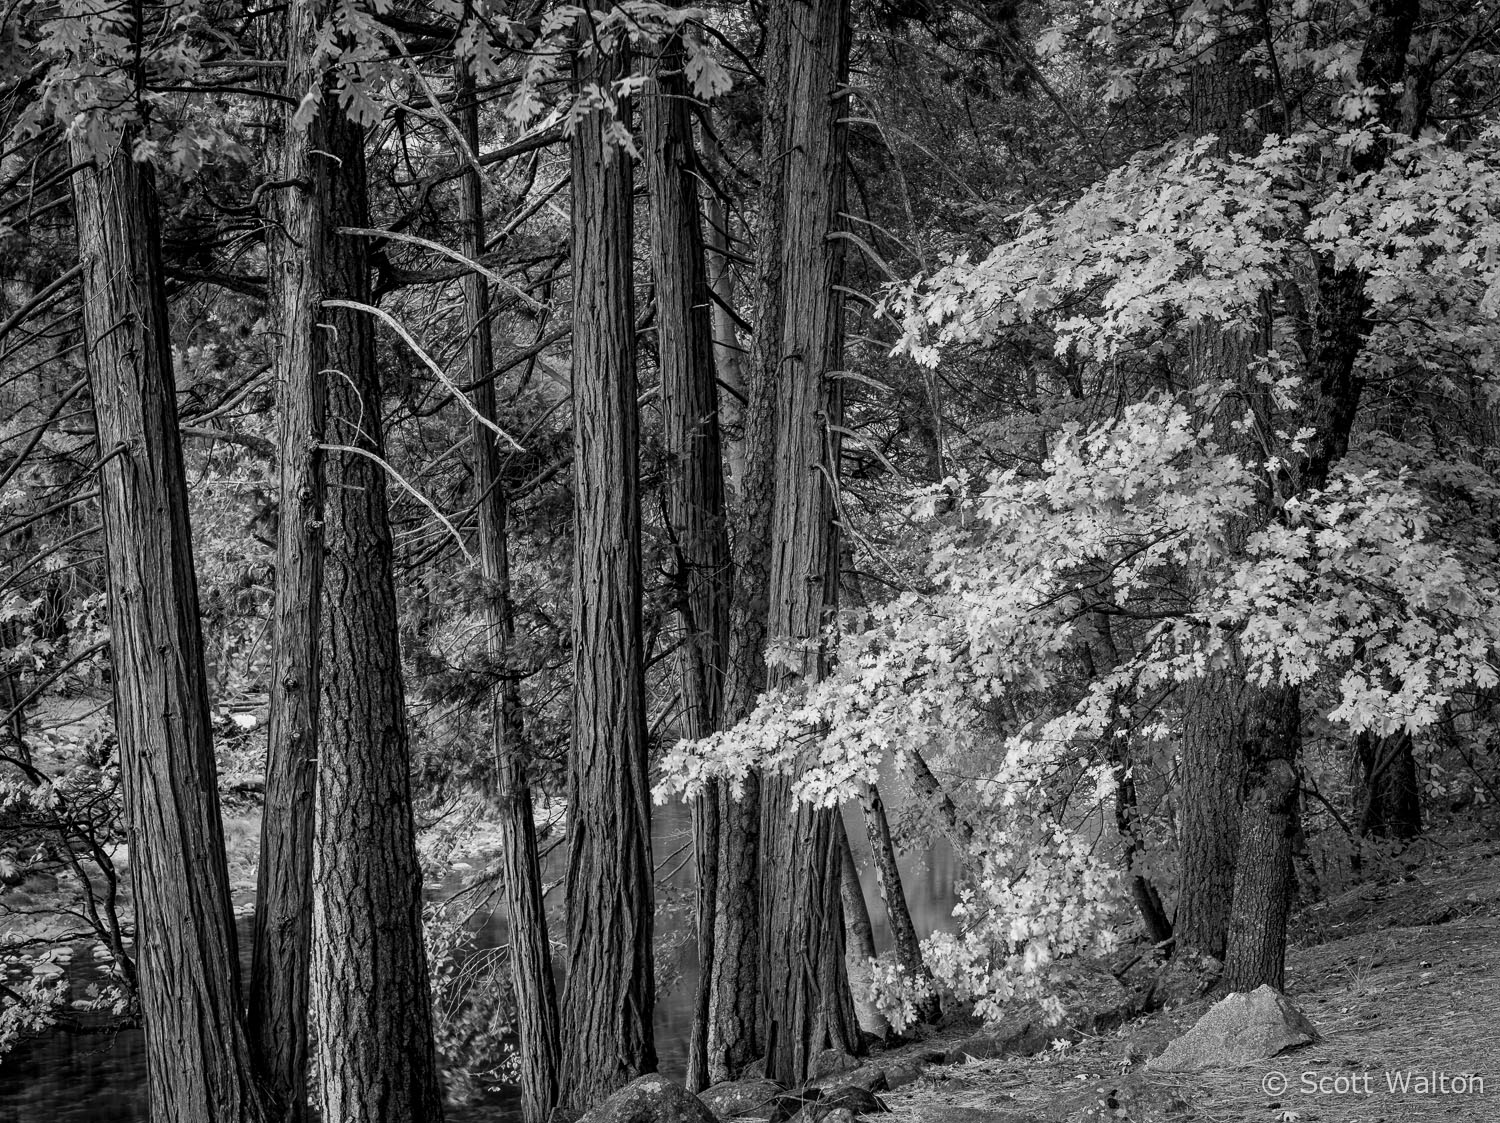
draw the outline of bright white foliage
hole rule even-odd
[[[656,798],[696,794],[710,777],[738,786],[752,767],[788,774],[797,797],[826,807],[854,797],[888,756],[902,772],[914,748],[929,758],[987,762],[962,795],[977,833],[957,914],[962,931],[934,936],[925,949],[937,981],[992,1015],[1012,997],[1046,998],[1047,967],[1059,958],[1110,947],[1122,883],[1108,847],[1098,848],[1099,818],[1114,793],[1111,767],[1097,747],[1121,714],[1143,727],[1175,686],[1226,664],[1236,646],[1248,676],[1262,683],[1323,683],[1337,704],[1326,716],[1352,730],[1416,729],[1433,722],[1455,689],[1496,682],[1493,658],[1500,635],[1500,595],[1491,576],[1470,572],[1430,531],[1433,515],[1402,473],[1348,472],[1265,518],[1257,494],[1266,470],[1222,449],[1183,403],[1166,398],[1130,405],[1114,421],[1065,430],[1035,479],[1001,471],[976,490],[963,477],[918,498],[916,513],[932,532],[927,591],[904,593],[831,637],[838,658],[827,678],[804,688],[766,694],[746,723],[669,752]],[[1069,705],[1060,691],[1099,612],[1130,619],[1140,632],[1118,666],[1101,670]],[[913,997],[887,965],[881,969],[888,1015],[900,1020]],[[990,715],[1003,702],[1038,715],[1001,738]],[[1246,518],[1259,521],[1241,551],[1225,549],[1226,528]],[[1073,792],[1066,815],[1054,811],[1063,784]]]
[[[1385,172],[1326,182],[1327,169],[1345,165],[1347,148],[1370,143],[1368,131],[1269,137],[1259,155],[1221,159],[1211,156],[1211,137],[1142,154],[1054,213],[1034,206],[1012,217],[1015,234],[977,263],[960,254],[932,274],[895,287],[888,303],[905,328],[899,348],[921,362],[934,365],[944,346],[992,342],[1007,327],[1037,323],[1052,328],[1058,353],[1110,359],[1127,347],[1156,339],[1170,323],[1185,327],[1208,321],[1242,326],[1259,314],[1259,301],[1278,281],[1303,276],[1316,252],[1368,272],[1367,293],[1378,308],[1398,319],[1442,294],[1445,305],[1475,309],[1492,322],[1500,306],[1500,132],[1493,128],[1464,150],[1429,139],[1392,138]],[[1493,341],[1494,325],[1469,323],[1464,328]]]

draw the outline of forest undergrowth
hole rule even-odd
[[[914,1083],[883,1095],[893,1123],[1077,1123],[1108,1120],[1136,1123],[1387,1123],[1493,1119],[1500,1108],[1500,1045],[1492,1013],[1500,1007],[1500,840],[1492,824],[1449,827],[1393,855],[1364,882],[1333,897],[1306,905],[1293,920],[1285,994],[1315,1024],[1322,1041],[1246,1067],[1191,1073],[1152,1071],[1146,1061],[1191,1027],[1216,999],[1212,994],[1132,1020],[1118,1029],[1028,1058],[1006,1057],[931,1067]]]

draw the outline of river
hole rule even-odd
[[[20,1045],[0,1059],[0,1123],[147,1123],[143,1036],[139,1030],[126,1030],[110,1034],[57,1032]],[[950,923],[955,870],[951,850],[941,844],[929,854],[904,856],[901,863],[904,883],[915,925],[922,936]],[[681,1080],[686,1066],[686,1040],[691,1025],[697,973],[692,941],[687,942],[681,973],[658,999],[655,1012],[655,1031],[661,1071]],[[449,1123],[500,1123],[518,1118],[515,1090],[503,1088],[461,1105],[449,1106]],[[890,947],[889,931],[863,845],[863,824],[851,815],[847,824],[860,864],[879,949]],[[677,850],[684,842],[688,816],[680,804],[654,809],[653,842],[658,861]],[[504,916],[492,915],[481,927],[480,947],[501,946],[507,937]],[[680,889],[690,887],[694,874],[688,862],[665,879],[663,885]],[[250,933],[248,918],[239,924],[242,954],[247,950]],[[554,864],[562,861],[561,848],[552,857]],[[555,878],[562,870],[548,871]]]

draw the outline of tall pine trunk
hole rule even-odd
[[[656,1065],[652,1020],[654,993],[652,949],[653,893],[643,674],[637,389],[634,343],[632,259],[632,169],[627,151],[611,148],[604,114],[592,110],[576,123],[572,146],[573,393],[575,525],[573,619],[573,723],[569,778],[568,970],[563,999],[562,1097],[565,1108],[582,1111]],[[574,75],[578,90],[593,82],[606,87],[631,72],[627,50],[623,44],[612,54],[577,55]],[[593,14],[610,11],[609,0],[593,0],[579,19],[579,41],[591,38]]]
[[[504,869],[503,890],[509,927],[509,955],[516,1010],[522,1119],[526,1123],[544,1123],[557,1101],[560,1057],[558,1010],[529,777],[521,744],[521,716],[510,652],[514,635],[508,545],[508,495],[502,476],[498,436],[490,427],[497,419],[491,311],[487,279],[478,272],[469,272],[463,281],[472,402],[477,419],[471,426],[475,487],[478,503],[478,555],[485,582],[486,655],[499,683],[490,698],[489,717],[495,763],[500,845]],[[460,251],[476,262],[484,253],[485,233],[482,185],[478,171],[471,166],[459,182]],[[478,112],[473,76],[465,70],[460,79],[458,117],[470,156],[479,151]]]
[[[779,366],[781,304],[779,232],[784,211],[783,170],[778,144],[786,111],[784,73],[786,62],[787,6],[778,2],[768,8],[763,59],[764,87],[759,217],[762,234],[757,255],[755,332],[747,374],[734,488],[737,502],[728,658],[725,676],[723,725],[727,728],[749,716],[766,684],[765,645],[767,636],[776,425],[776,389]],[[709,1083],[733,1079],[763,1052],[760,926],[761,862],[761,776],[753,769],[745,778],[738,798],[721,786],[714,943],[706,1053]],[[718,331],[721,346],[733,337],[723,324]],[[729,270],[728,260],[720,256],[720,268]]]
[[[678,680],[682,736],[697,740],[718,729],[722,711],[724,658],[728,648],[729,596],[732,581],[727,534],[713,327],[682,44],[676,36],[664,45],[653,69],[657,87],[642,108],[650,207],[657,328],[668,474],[668,533],[673,550],[675,595],[679,625]],[[707,1037],[712,983],[721,797],[717,783],[694,803],[694,836],[698,884],[697,917],[699,979],[689,1040],[687,1087],[697,1091],[708,1085]]]
[[[274,180],[300,186],[273,192],[268,199],[267,253],[279,412],[280,483],[269,723],[248,1017],[257,1061],[287,1123],[300,1123],[307,1115],[309,964],[312,916],[312,867],[319,708],[324,489],[320,447],[326,418],[325,370],[346,369],[357,356],[349,352],[352,339],[331,335],[319,326],[326,273],[348,263],[329,219],[337,206],[329,161],[311,154],[328,147],[324,134],[340,110],[326,95],[319,113],[309,124],[298,126],[291,106],[275,103],[280,119],[270,123]],[[304,15],[270,17],[279,32],[267,37],[274,52],[285,52],[288,65],[280,92],[297,99],[318,83],[310,58],[312,27]]]
[[[312,1000],[321,1116],[345,1123],[434,1123],[443,1117],[432,1034],[430,987],[422,931],[421,877],[415,843],[408,735],[392,570],[393,548],[386,499],[381,394],[372,318],[364,311],[323,306],[318,330],[339,341],[326,377],[327,419],[323,636],[313,889]],[[319,110],[319,148],[306,154],[328,180],[321,219],[329,229],[370,226],[363,131],[326,96]],[[370,303],[367,243],[357,236],[331,234],[324,264],[310,286],[318,299]],[[293,49],[309,50],[328,9],[320,5],[294,5]]]
[[[843,221],[849,16],[847,0],[786,2],[785,121],[774,154],[783,167],[781,226],[768,232],[779,239],[781,323],[775,382],[776,433],[768,617],[768,687],[818,681],[827,666],[822,634],[836,607],[838,550],[835,502],[839,468],[838,427],[842,419],[841,371],[843,363],[842,244],[837,237]],[[767,1076],[792,1085],[807,1078],[812,1059],[825,1047],[854,1052],[861,1046],[845,973],[837,809],[820,809],[792,799],[790,779],[779,776],[764,783],[762,814],[762,996],[766,1012]]]
[[[151,170],[130,158],[130,135],[106,150],[92,151],[82,130],[71,140],[71,160],[85,167],[73,179],[80,262],[83,267],[83,319],[97,428],[116,728],[126,829],[132,861],[138,978],[147,1054],[146,1083],[153,1123],[251,1123],[267,1117],[240,1008],[240,974],[224,850],[185,478],[178,432],[173,363],[159,241],[161,224]]]

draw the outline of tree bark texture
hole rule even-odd
[[[929,987],[930,993],[917,1004],[916,1014],[919,1021],[935,1024],[941,1015],[941,1004],[933,984],[932,976],[925,963],[905,895],[888,820],[879,790],[874,784],[865,786],[862,808],[867,837],[871,848],[879,891],[884,904],[898,962],[904,973]]]
[[[83,286],[83,318],[100,453],[99,484],[103,519],[115,710],[125,822],[132,860],[140,996],[146,1042],[148,1093],[152,1123],[249,1122],[268,1118],[259,1085],[252,1075],[251,1049],[240,1007],[240,974],[227,875],[184,471],[178,434],[173,365],[159,243],[160,220],[151,170],[129,158],[130,136],[106,151],[90,151],[82,134],[71,141],[71,160],[92,165],[73,179]]]
[[[1265,689],[1247,709],[1243,754],[1247,767],[1240,832],[1240,853],[1235,875],[1233,906],[1221,986],[1232,991],[1250,991],[1265,983],[1283,989],[1287,923],[1293,895],[1293,845],[1298,823],[1298,779],[1296,763],[1300,738],[1300,692],[1295,688],[1273,686]]]
[[[1299,811],[1297,765],[1300,737],[1300,692],[1294,687],[1273,686],[1254,691],[1245,726],[1246,779],[1240,821],[1241,847],[1225,963],[1225,986],[1247,990],[1266,982],[1280,989],[1284,976],[1286,924],[1295,883],[1293,853]],[[1305,414],[1317,431],[1297,484],[1304,489],[1325,486],[1330,468],[1347,450],[1361,395],[1354,365],[1370,330],[1362,277],[1319,261],[1319,311],[1309,363],[1309,381],[1317,391]],[[1361,83],[1378,90],[1379,117],[1393,128],[1400,118],[1397,94],[1417,8],[1411,0],[1383,0],[1372,9],[1370,28],[1357,70]],[[1378,144],[1354,159],[1356,171],[1375,169],[1383,159],[1383,146]],[[1268,509],[1266,518],[1280,514]]]
[[[711,294],[708,282],[682,43],[675,37],[664,45],[654,66],[656,88],[642,108],[653,251],[652,260],[668,479],[668,531],[673,548],[679,642],[677,659],[681,735],[696,741],[720,727],[732,581],[726,520]],[[696,1091],[708,1086],[707,1034],[711,1000],[721,796],[716,783],[693,804],[698,892],[696,915],[699,967],[694,1017],[689,1037],[687,1088]]]
[[[961,816],[955,803],[932,772],[924,757],[914,748],[908,747],[907,753],[910,763],[910,780],[913,789],[929,806],[938,817],[939,827],[952,846],[960,850],[974,846],[973,825]]]
[[[1222,959],[1226,948],[1239,842],[1240,797],[1245,767],[1241,752],[1245,697],[1251,690],[1242,668],[1236,666],[1208,673],[1201,681],[1186,683],[1182,689],[1182,734],[1179,780],[1179,882],[1174,927],[1177,949],[1193,948]]]
[[[323,1119],[350,1123],[438,1123],[443,1115],[432,1036],[430,986],[422,934],[421,876],[415,845],[408,736],[392,571],[393,550],[386,498],[381,397],[372,318],[359,310],[323,307],[318,330],[339,343],[326,357],[327,444],[360,451],[325,450],[325,575],[313,896],[312,1006],[315,1024],[319,1097]],[[319,111],[321,148],[307,155],[328,179],[323,220],[329,228],[370,226],[363,130],[329,102]],[[335,255],[316,282],[318,298],[371,302],[366,241],[340,234]],[[317,25],[324,9],[294,7]]]
[[[738,505],[737,532],[733,545],[734,576],[730,610],[730,640],[725,678],[723,723],[727,727],[748,717],[766,684],[765,645],[767,636],[776,427],[776,403],[782,303],[780,245],[775,233],[782,227],[784,169],[777,146],[786,115],[787,5],[777,2],[769,7],[763,63],[764,80],[760,199],[761,232],[756,271],[756,327],[747,373],[738,469],[734,480]],[[720,838],[706,1071],[711,1083],[736,1078],[745,1066],[762,1055],[764,1042],[760,996],[761,776],[753,771],[746,776],[738,799],[725,788],[720,791]]]
[[[862,1031],[883,1038],[890,1034],[890,1024],[874,1001],[871,962],[877,954],[872,922],[850,841],[845,830],[840,830],[838,842],[841,869],[840,888],[846,936],[846,972],[859,1026]]]
[[[319,710],[324,487],[321,454],[326,414],[325,369],[347,369],[358,357],[349,351],[354,341],[321,329],[321,299],[327,290],[349,291],[349,271],[364,268],[362,259],[352,260],[330,220],[339,208],[329,161],[313,153],[329,150],[328,129],[340,113],[334,97],[325,92],[317,118],[302,128],[293,121],[293,107],[275,103],[279,118],[268,127],[277,181],[303,185],[270,193],[267,254],[279,405],[280,487],[268,738],[248,1018],[257,1064],[287,1123],[301,1123],[307,1114],[309,964],[312,917],[312,869]],[[297,98],[319,83],[310,58],[316,31],[307,8],[293,8],[281,19],[273,48],[285,51],[288,65],[281,92]]]
[[[1245,767],[1241,756],[1242,732],[1251,695],[1237,651],[1230,652],[1231,664],[1182,687],[1183,726],[1179,778],[1179,881],[1177,910],[1173,927],[1179,948],[1191,946],[1221,959],[1225,953],[1239,843],[1240,790]],[[1244,55],[1254,44],[1253,33],[1226,28],[1215,59],[1197,64],[1190,74],[1191,127],[1196,136],[1214,135],[1213,153],[1221,158],[1260,150],[1274,95],[1270,83]],[[1246,396],[1232,394],[1218,407],[1220,438],[1230,449],[1251,456],[1251,443],[1230,428],[1258,389],[1253,370],[1269,345],[1269,310],[1260,331],[1233,331],[1211,322],[1196,326],[1190,338],[1190,377],[1195,386],[1227,382]],[[1249,518],[1236,520],[1226,529],[1224,549],[1230,556],[1241,550],[1252,528]]]
[[[491,308],[487,279],[472,271],[463,280],[472,404],[478,419],[470,425],[478,509],[478,556],[485,583],[485,635],[489,667],[498,680],[490,699],[489,719],[496,774],[496,801],[504,877],[502,887],[509,926],[509,957],[516,1012],[521,1112],[524,1123],[544,1123],[558,1099],[560,1054],[559,1016],[527,764],[522,750],[520,702],[509,657],[514,635],[508,545],[508,494],[504,483],[498,436],[486,423],[497,423]],[[472,166],[459,180],[460,251],[476,262],[485,250],[483,183]],[[465,70],[460,80],[460,124],[470,155],[479,152],[478,113],[473,76]]]
[[[604,116],[591,111],[576,124],[572,145],[573,313],[573,387],[575,534],[573,617],[573,725],[569,780],[568,969],[563,999],[562,1101],[569,1110],[584,1110],[656,1066],[652,1021],[654,994],[652,947],[653,892],[642,645],[642,592],[632,265],[632,169],[626,152],[609,150]],[[631,71],[623,46],[616,54],[577,58],[575,82],[607,85]],[[590,36],[591,13],[608,11],[607,0],[593,0],[580,19],[580,38]]]
[[[835,236],[843,224],[849,16],[847,0],[786,3],[785,121],[774,153],[783,166],[780,244],[781,326],[776,385],[776,430],[768,618],[770,688],[818,680],[826,666],[822,632],[836,608],[838,547],[835,501],[839,467],[837,428],[842,418],[841,372],[843,355],[842,244]],[[837,833],[841,826],[837,811],[793,801],[788,777],[767,778],[763,788],[762,995],[766,1012],[767,1076],[790,1085],[806,1080],[812,1059],[825,1047],[857,1052],[860,1044],[845,973]]]

